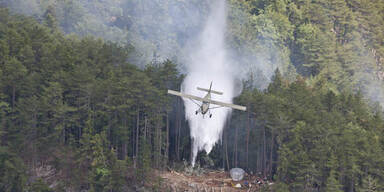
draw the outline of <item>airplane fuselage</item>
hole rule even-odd
[[[200,109],[200,110],[203,115],[207,113],[209,109],[209,104],[211,103],[204,101],[203,101],[201,106]],[[203,98],[206,99],[210,100],[211,98],[211,94],[209,93]]]

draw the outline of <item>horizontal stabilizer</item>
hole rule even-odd
[[[222,95],[223,93],[224,92],[214,91],[216,90],[211,90],[210,92],[218,95]],[[209,90],[204,88],[197,87],[198,90],[202,91],[209,92]]]

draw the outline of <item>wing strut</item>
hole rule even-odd
[[[189,98],[191,101],[200,107],[202,107],[197,103],[196,102],[196,101],[190,98]]]

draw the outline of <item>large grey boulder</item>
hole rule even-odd
[[[241,181],[243,179],[245,172],[243,169],[239,168],[232,168],[230,171],[230,173],[232,180],[237,181]]]

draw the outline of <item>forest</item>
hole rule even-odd
[[[101,191],[161,191],[162,181],[154,172],[171,169],[178,169],[191,161],[191,137],[182,99],[167,95],[167,89],[179,90],[186,75],[183,60],[177,58],[189,35],[194,34],[203,21],[197,21],[176,27],[176,21],[161,22],[171,18],[172,6],[194,7],[206,16],[208,1],[141,0],[107,1],[92,0],[91,12],[80,3],[86,1],[62,0],[39,1],[39,8],[22,9],[22,1],[0,0],[0,192]],[[234,99],[235,104],[247,106],[247,112],[233,111],[227,121],[221,139],[209,154],[200,151],[197,161],[199,168],[228,170],[239,167],[273,181],[274,185],[262,190],[281,192],[290,191],[323,192],[365,192],[384,191],[384,68],[384,0],[228,0],[228,23],[227,40],[241,58],[236,65],[249,71],[242,80],[243,93]],[[153,19],[148,23],[135,7],[139,7]],[[92,18],[96,13],[107,21],[99,24],[100,18]],[[123,5],[117,10],[117,2]],[[263,60],[255,63],[257,57]],[[189,12],[184,10],[186,19]]]

